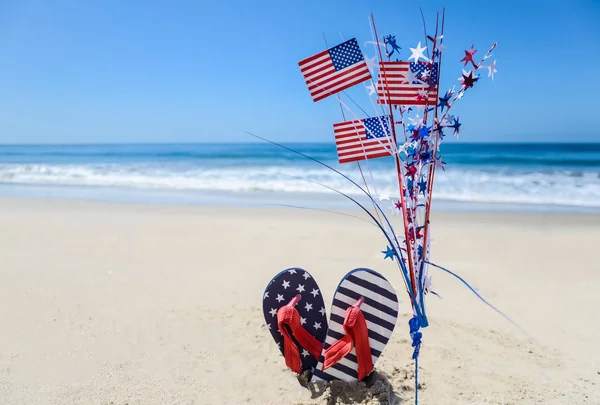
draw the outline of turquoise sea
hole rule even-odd
[[[245,144],[137,144],[101,145],[0,145],[0,196],[89,199],[128,202],[228,205],[288,204],[305,206],[334,207],[348,206],[345,199],[315,182],[321,183],[351,195],[360,195],[360,191],[341,176],[308,159],[269,143],[249,143]],[[600,211],[600,144],[472,144],[459,142],[442,145],[443,160],[447,163],[445,171],[437,170],[434,193],[434,208],[535,210]],[[361,167],[372,191],[393,197],[398,194],[393,158],[371,160]],[[338,165],[334,144],[286,144],[285,145],[334,167],[362,183],[356,164]]]

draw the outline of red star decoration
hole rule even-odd
[[[407,175],[414,178],[414,177],[417,172],[417,167],[416,169],[415,165],[406,165]]]
[[[479,77],[473,77],[473,71],[470,71],[466,77],[464,73],[462,74],[463,80],[460,85],[464,85],[466,89],[473,86],[476,81],[478,81]]]
[[[459,61],[463,62],[464,61],[465,62],[464,66],[470,62],[472,63],[473,67],[477,67],[475,64],[474,60],[473,62],[473,57],[477,51],[473,49],[473,44],[470,50],[465,50],[465,57]]]
[[[398,200],[395,204],[395,208],[398,208],[396,209],[400,210],[402,209],[402,205],[400,200]]]
[[[427,98],[426,95],[418,93],[416,97],[416,101],[421,102],[419,101],[423,101]]]

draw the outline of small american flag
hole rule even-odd
[[[438,98],[438,63],[433,64],[422,62],[381,62],[377,84],[378,104],[387,104],[409,106],[414,106],[425,105],[436,106]]]
[[[310,94],[315,102],[372,78],[359,46],[358,41],[354,38],[343,43],[305,59],[299,62],[299,66],[308,87]]]
[[[391,129],[389,116],[380,116],[338,123],[333,125],[336,145],[338,155],[339,163],[344,163],[387,156],[391,156],[392,144]]]

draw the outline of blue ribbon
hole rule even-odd
[[[409,320],[410,335],[412,340],[412,347],[415,348],[411,359],[415,359],[419,356],[422,334],[419,330],[420,328],[419,320],[417,315]]]

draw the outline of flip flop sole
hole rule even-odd
[[[324,351],[346,334],[343,327],[344,319],[347,308],[355,304],[362,296],[365,302],[360,307],[366,320],[373,365],[374,365],[384,349],[394,329],[398,315],[398,301],[395,291],[389,282],[381,275],[373,270],[360,268],[349,272],[341,281],[333,298],[328,329],[322,353],[315,369],[313,379],[327,381],[338,379],[347,382],[356,382],[358,378],[358,367],[355,348],[336,364],[323,371]]]
[[[263,312],[267,326],[281,353],[284,354],[283,337],[279,331],[277,320],[277,310],[288,303],[299,293],[301,298],[296,307],[301,318],[302,326],[320,342],[324,342],[327,329],[327,319],[324,302],[319,288],[316,282],[306,270],[299,268],[290,268],[279,273],[271,280],[265,290],[263,297]],[[312,356],[294,339],[299,349],[302,366],[302,371],[311,370],[317,365],[318,360]]]

